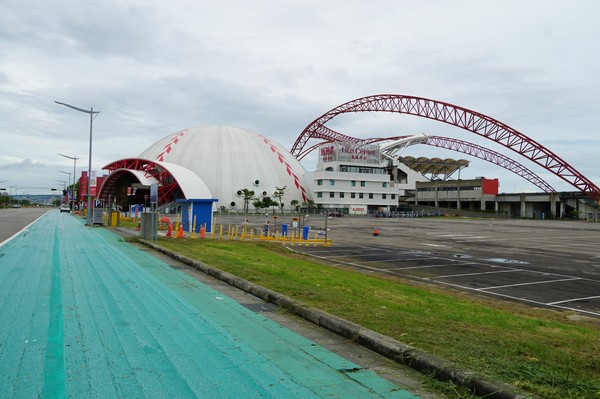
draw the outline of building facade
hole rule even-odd
[[[464,180],[437,180],[425,182],[416,182],[416,190],[415,205],[424,205],[436,207],[473,210],[496,210],[496,197],[498,194],[499,184],[498,179],[487,179],[483,177]]]
[[[307,178],[311,185],[315,205],[328,209],[334,209],[350,214],[365,214],[379,211],[388,212],[398,205],[398,188],[386,170],[386,164],[381,162],[380,150],[378,145],[367,145],[356,147],[348,143],[327,143],[318,148],[319,157],[316,171],[312,172]]]

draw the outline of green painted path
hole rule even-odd
[[[411,394],[260,315],[245,308],[229,298],[131,245],[106,229],[84,226],[79,218],[52,210],[14,239],[0,247],[0,398],[350,398],[417,398]]]

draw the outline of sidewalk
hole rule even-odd
[[[223,294],[172,268],[159,259],[125,242],[118,236],[105,229],[84,226],[79,218],[53,211],[47,214],[18,237],[0,248],[0,397],[13,398],[47,397],[124,398],[254,398],[258,397],[289,398],[349,397],[358,398],[417,398],[391,383],[258,314],[249,310]]]

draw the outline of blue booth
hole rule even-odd
[[[219,200],[211,197],[211,199],[180,199],[176,201],[181,204],[182,208],[182,222],[183,230],[187,232],[192,232],[194,220],[195,217],[195,232],[199,233],[203,225],[207,233],[212,232],[213,222],[213,203]]]

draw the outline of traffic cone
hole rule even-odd
[[[182,238],[184,237],[183,228],[181,224],[179,227],[179,229],[177,233],[177,238]]]
[[[206,230],[204,226],[202,226],[200,230],[200,236],[201,238],[205,238]]]
[[[172,238],[172,232],[173,228],[172,223],[169,223],[167,232],[165,236],[165,237],[170,238]]]
[[[378,236],[379,234],[378,230],[376,227],[373,231],[373,236]]]

